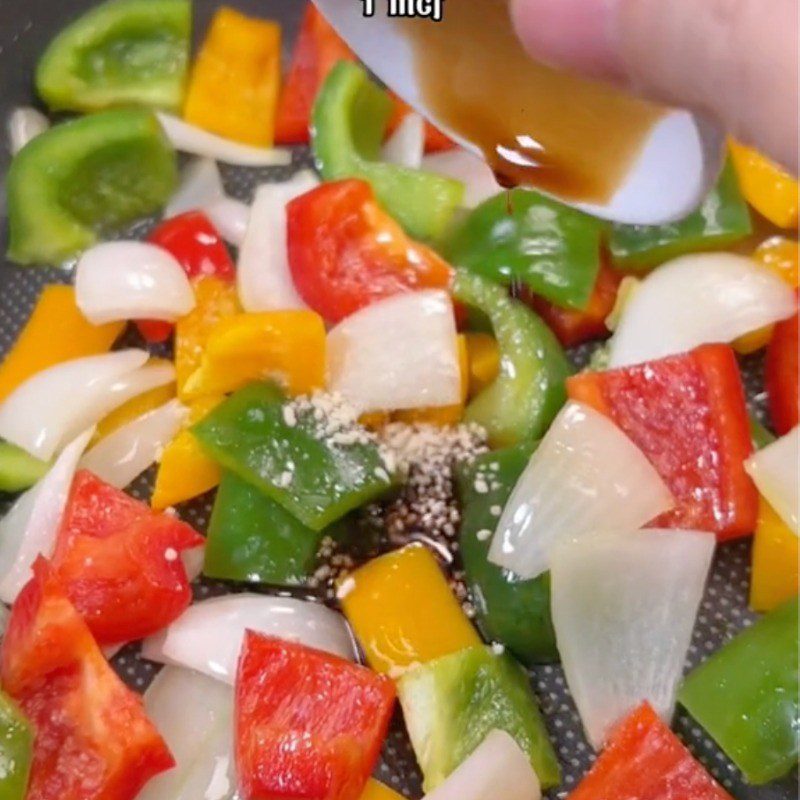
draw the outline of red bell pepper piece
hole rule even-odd
[[[175,257],[191,280],[212,276],[232,282],[235,280],[235,269],[229,252],[221,236],[206,215],[198,211],[190,211],[164,221],[148,235],[148,241],[166,250]],[[136,325],[147,342],[162,342],[169,338],[174,327],[172,323],[158,320],[139,320]]]
[[[244,800],[358,800],[377,760],[391,716],[395,695],[394,683],[390,679],[335,656],[297,644],[247,631],[239,661],[235,693],[235,726],[236,760],[240,791]]]
[[[800,346],[798,314],[777,324],[767,349],[765,364],[765,381],[772,423],[778,435],[784,435],[798,424],[800,397],[800,388],[798,374],[798,350]]]
[[[75,476],[58,534],[52,565],[67,594],[100,644],[115,644],[141,638],[156,632],[177,618],[191,602],[191,592],[185,568],[180,558],[181,551],[204,544],[204,538],[187,524],[168,514],[154,512],[145,504],[105,483],[89,471],[81,470]]]
[[[658,526],[714,531],[720,541],[751,534],[755,526],[759,495],[742,465],[752,450],[744,392],[733,350],[727,344],[704,345],[688,353],[606,372],[586,372],[567,379],[568,397],[588,404],[610,417],[647,456],[675,497],[677,506],[653,522]]]
[[[289,263],[294,283],[303,300],[327,321],[334,323],[374,301],[402,292],[423,288],[448,288],[453,276],[453,269],[431,249],[410,239],[397,222],[381,209],[369,184],[356,178],[322,185],[290,202],[287,207],[287,238]]]
[[[36,731],[27,800],[132,800],[151,777],[174,766],[174,761],[160,735],[146,716],[139,696],[127,688],[110,667],[80,615],[68,599],[47,561],[41,557],[33,566],[33,576],[14,604],[0,655],[0,671],[3,687],[19,704]]]
[[[663,722],[647,702],[627,716],[618,727],[609,743],[568,800],[733,800],[730,796],[693,757],[677,737]]]

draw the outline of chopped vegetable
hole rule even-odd
[[[286,209],[289,265],[296,289],[304,301],[329,322],[334,323],[377,300],[396,294],[424,288],[448,288],[454,271],[433,250],[410,240],[399,225],[379,207],[369,183],[359,180],[346,180],[325,184],[291,201]]]
[[[612,226],[609,238],[609,248],[614,265],[625,270],[645,270],[663,262],[688,253],[725,247],[749,235],[752,229],[749,210],[742,196],[733,164],[729,161],[725,166],[715,186],[698,209],[679,221],[656,226],[616,224]]]
[[[194,604],[163,632],[145,641],[142,652],[145,658],[164,663],[190,668],[229,684],[234,684],[237,662],[247,630],[302,644],[334,655],[339,658],[353,660],[355,655],[352,639],[344,619],[336,612],[319,603],[286,597],[277,597],[253,594],[234,594],[215,598]]]
[[[110,667],[83,620],[68,600],[46,561],[39,558],[34,567],[34,576],[15,603],[2,645],[2,681],[4,689],[15,699],[36,732],[28,797],[40,800],[133,800],[147,780],[175,764],[165,744],[144,713],[140,698],[125,686]]]
[[[679,693],[679,701],[706,730],[742,772],[749,783],[762,784],[786,775],[796,766],[800,747],[800,733],[796,721],[800,712],[798,700],[798,599],[792,598],[735,637],[688,676]]]
[[[405,800],[405,798],[383,784],[373,779],[369,779],[359,800]]]
[[[394,704],[395,690],[391,681],[364,668],[323,652],[247,631],[237,672],[235,709],[236,763],[242,800],[287,796],[300,799],[358,800],[377,761]]]
[[[434,790],[463,762],[469,757],[492,730],[497,729],[509,733],[527,757],[544,789],[559,784],[559,767],[526,674],[508,654],[494,654],[490,648],[476,646],[440,658],[407,672],[398,683],[398,693],[408,731],[424,777],[425,791]]]
[[[363,68],[349,61],[339,61],[328,75],[314,106],[312,124],[312,145],[317,165],[324,179],[360,178],[370,183],[378,201],[413,237],[423,240],[435,240],[442,236],[463,196],[463,186],[457,181],[430,173],[377,161],[387,121],[391,113],[391,101],[388,95],[370,80]]]
[[[191,3],[187,0],[108,0],[86,12],[61,31],[48,46],[37,65],[36,86],[39,94],[53,110],[94,111],[114,106],[139,105],[176,109],[181,105],[189,57],[191,28]]]
[[[425,146],[425,122],[419,114],[411,112],[402,119],[383,145],[381,151],[381,160],[411,169],[421,169]]]
[[[552,560],[552,615],[566,680],[581,717],[588,740],[598,751],[617,725],[643,701],[647,701],[667,724],[671,720],[682,672],[715,547],[714,538],[700,531],[648,530],[637,532],[622,530],[567,543],[557,549]]]
[[[535,444],[526,442],[511,448],[479,456],[474,463],[462,469],[457,477],[462,513],[459,544],[466,577],[477,616],[477,622],[487,639],[500,642],[526,665],[559,660],[550,613],[550,579],[548,574],[528,582],[488,561],[490,541],[500,514],[535,448]]]
[[[710,253],[685,256],[663,265],[646,278],[626,304],[610,345],[610,367],[617,367],[635,364],[687,351],[706,343],[731,342],[739,336],[790,316],[796,308],[793,290],[777,276],[761,267],[751,259],[728,253]]]
[[[461,373],[452,301],[444,291],[428,290],[394,295],[372,303],[347,317],[329,332],[327,340],[328,387],[346,398],[360,413],[384,410],[431,408],[458,404],[461,399]]]
[[[706,345],[688,353],[617,370],[584,373],[570,379],[567,385],[569,396],[608,415],[649,459],[675,498],[675,508],[652,522],[654,526],[713,531],[722,540],[748,535],[754,530],[758,502],[757,493],[742,464],[752,450],[744,392],[734,354],[728,345]]]
[[[766,352],[765,369],[765,380],[771,420],[776,431],[780,436],[787,433],[800,422],[800,382],[798,364],[798,353],[800,349],[800,326],[798,312],[793,316],[777,324]]]
[[[632,712],[616,730],[608,746],[601,754],[590,771],[571,795],[568,800],[627,800],[632,797],[638,800],[671,800],[679,797],[694,800],[732,800],[731,796],[721,788],[648,704],[644,703]]]
[[[0,692],[0,793],[5,800],[25,800],[31,765],[33,744],[35,733],[27,719],[17,706],[4,692]]]
[[[173,191],[177,178],[176,157],[152,113],[138,110],[116,110],[91,115],[59,124],[32,140],[13,160],[6,179],[9,225],[9,259],[20,264],[57,264],[96,243],[98,230],[114,229],[133,219],[151,213],[163,205]]]
[[[0,492],[17,492],[30,487],[43,477],[49,468],[49,464],[34,457],[18,446],[5,442],[0,442]]]
[[[205,157],[197,157],[189,160],[181,172],[179,185],[164,209],[164,217],[165,221],[192,211],[203,211],[224,199],[226,195],[218,165],[213,159]]]
[[[671,494],[646,456],[614,423],[591,407],[581,403],[569,402],[562,410],[534,452],[516,484],[497,524],[489,551],[489,560],[524,579],[536,578],[548,570],[554,550],[563,543],[591,538],[598,533],[598,523],[602,521],[601,530],[636,530],[674,505]]]
[[[109,413],[98,422],[93,443],[104,438],[112,433],[143,415],[167,403],[175,397],[175,384],[173,380],[135,396]],[[173,373],[174,369],[168,359],[150,358],[148,366],[165,365],[166,369]]]
[[[473,397],[493,382],[498,376],[500,369],[500,353],[498,343],[492,335],[479,332],[468,332],[464,334],[467,351],[468,371],[469,375],[468,396]]]
[[[508,192],[498,194],[473,210],[457,228],[447,243],[446,255],[451,263],[483,277],[505,285],[522,284],[538,295],[560,306],[583,310],[590,299],[600,266],[600,240],[604,225],[596,219],[554,201],[534,191],[515,189]]]
[[[800,539],[783,521],[765,499],[760,498],[758,518],[754,534],[750,591],[750,607],[758,612],[770,611],[790,598],[795,597],[800,589],[800,582],[798,578],[798,568],[800,564]]]
[[[800,245],[798,241],[781,236],[773,236],[764,240],[754,251],[753,258],[778,275],[790,286],[797,288],[800,281]]]
[[[10,114],[6,125],[10,153],[14,157],[29,141],[50,128],[50,123],[47,117],[36,109],[30,106],[15,107]]]
[[[311,530],[256,488],[227,471],[223,475],[215,500],[209,524],[203,573],[213,578],[280,585],[303,584],[314,568],[320,533]]]
[[[270,383],[252,384],[238,391],[192,428],[205,450],[224,467],[253,484],[313,530],[320,530],[346,513],[381,495],[391,487],[392,479],[375,444],[354,421],[326,420],[324,409],[319,409],[322,420],[316,417],[313,406],[286,405],[279,389]]]
[[[472,209],[502,192],[503,188],[498,183],[493,172],[484,159],[460,147],[431,153],[423,158],[422,167],[427,171],[449,177],[462,183],[466,187],[461,205],[465,208]]]
[[[466,408],[465,419],[482,425],[488,432],[493,446],[500,447],[541,436],[557,413],[565,398],[564,382],[570,372],[570,367],[559,344],[550,330],[535,313],[510,298],[501,287],[466,271],[459,270],[454,285],[455,298],[489,315],[500,352],[500,373],[493,383],[477,395]]]
[[[338,593],[343,609],[365,653],[369,665],[378,672],[396,678],[411,668],[448,654],[480,644],[480,639],[459,605],[433,555],[422,545],[414,544],[372,560],[348,576],[339,584]]]
[[[273,144],[276,110],[280,80],[281,33],[278,23],[249,17],[228,6],[222,6],[216,11],[192,69],[183,114],[186,121],[230,140],[269,148]]]

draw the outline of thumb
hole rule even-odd
[[[533,58],[590,76],[609,79],[652,99],[709,113],[719,119],[728,132],[767,153],[797,174],[798,166],[798,0],[649,0],[511,0],[512,17],[519,37]]]

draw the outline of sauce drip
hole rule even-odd
[[[565,199],[602,203],[614,195],[663,109],[604,85],[565,74],[531,61],[514,35],[508,9],[508,0],[445,0],[443,20],[401,19],[397,21],[413,47],[416,69],[425,102],[438,122],[480,148],[502,186],[533,185]]]

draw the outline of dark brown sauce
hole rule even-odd
[[[513,33],[506,0],[446,0],[442,22],[407,18],[398,22],[413,45],[417,72],[426,104],[441,123],[480,148],[502,186],[533,185],[566,199],[606,202],[623,180],[662,109],[604,85],[561,73],[531,61]]]

